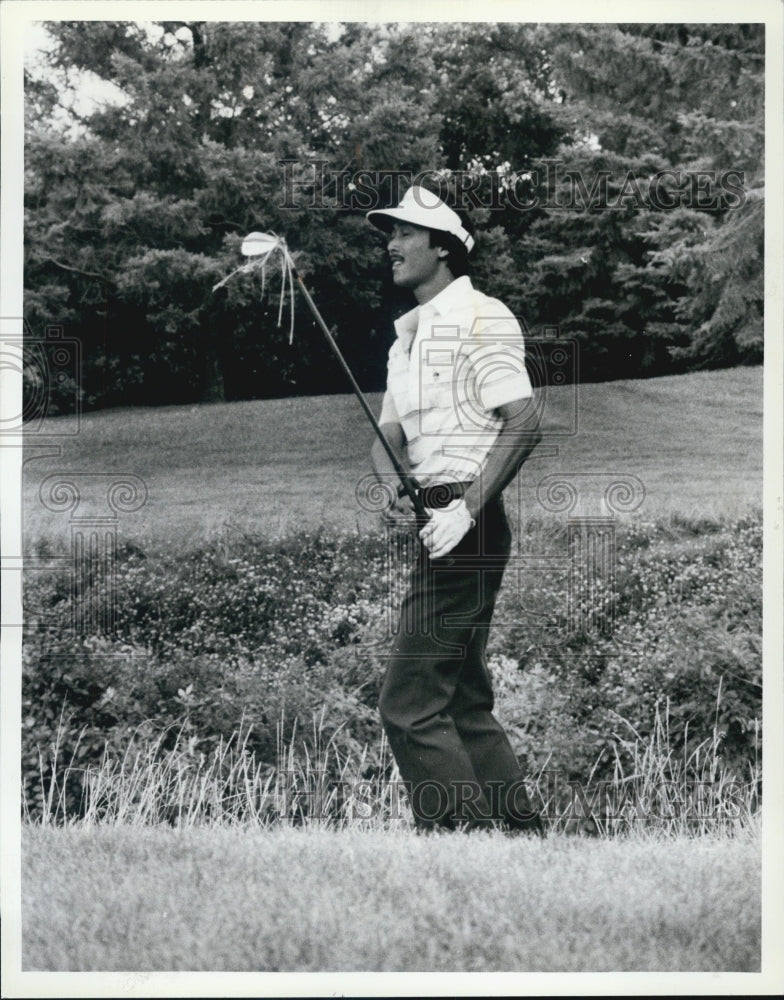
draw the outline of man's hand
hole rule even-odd
[[[417,520],[415,511],[412,502],[406,493],[399,498],[383,513],[387,524],[400,531],[410,531],[417,527]]]
[[[440,558],[449,553],[462,539],[475,523],[463,499],[457,499],[445,508],[439,509],[426,508],[431,520],[419,531],[419,537],[429,552],[431,560]]]

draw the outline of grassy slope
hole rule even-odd
[[[168,829],[25,830],[24,969],[95,970],[334,971],[343,970],[442,971],[758,971],[760,940],[758,847],[752,839],[693,842],[547,840],[535,841],[489,835],[430,837],[377,833],[280,830],[263,834],[204,828],[176,833]]]
[[[147,482],[151,498],[142,512],[121,516],[120,536],[159,543],[168,539],[178,543],[223,529],[225,524],[275,535],[301,523],[313,528],[322,523],[348,529],[373,526],[374,518],[361,510],[354,496],[354,486],[368,471],[372,433],[354,396],[330,396],[178,407],[127,409],[84,415],[78,436],[35,439],[63,445],[62,458],[37,459],[28,463],[25,489],[27,534],[33,536],[66,532],[68,516],[44,511],[36,495],[42,476],[56,470],[136,473]],[[639,515],[648,520],[672,514],[719,516],[739,512],[751,504],[761,504],[762,368],[746,368],[655,379],[586,385],[579,388],[578,432],[570,437],[547,437],[521,476],[521,500],[528,515],[539,512],[534,485],[549,472],[596,472],[594,491],[602,491],[612,474],[631,473],[643,480],[647,496]],[[574,390],[549,388],[543,424],[545,432],[565,427]],[[73,418],[57,418],[48,427],[59,433],[73,429]],[[547,445],[558,444],[558,456],[546,456]],[[584,513],[600,513],[594,501],[585,505]],[[380,396],[370,400],[378,412]]]

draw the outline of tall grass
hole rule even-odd
[[[39,825],[79,827],[110,826],[238,827],[261,829],[296,827],[348,830],[393,830],[413,827],[402,783],[383,735],[379,752],[341,750],[336,733],[326,736],[323,715],[313,717],[311,738],[283,740],[284,720],[279,721],[277,766],[259,761],[248,748],[251,727],[239,730],[205,755],[183,727],[177,732],[172,746],[168,729],[154,739],[133,740],[120,759],[107,752],[96,766],[80,767],[76,762],[78,743],[69,765],[48,767],[43,753],[40,759],[41,774],[49,774],[39,809],[25,800],[26,819]],[[691,750],[677,753],[671,747],[668,706],[657,710],[650,736],[644,738],[619,717],[626,735],[618,735],[613,780],[570,782],[543,768],[530,779],[529,790],[550,832],[612,837],[644,834],[669,838],[755,830],[758,824],[760,776],[755,766],[744,781],[721,764],[722,735],[718,730]],[[77,817],[68,802],[69,782],[79,783],[82,799]],[[60,732],[50,752],[56,766],[59,754]]]
[[[662,708],[657,704],[651,734],[644,739],[627,720],[617,717],[624,734],[614,734],[614,767],[612,779],[593,786],[589,778],[590,798],[583,790],[572,786],[572,794],[561,814],[562,822],[567,824],[578,822],[585,828],[608,837],[646,830],[667,836],[718,834],[734,834],[746,829],[757,830],[761,800],[761,767],[755,761],[744,780],[723,764],[721,751],[723,735],[715,725],[711,736],[690,748],[687,739],[679,753],[673,749],[670,731],[669,701]]]
[[[370,765],[367,747],[355,754],[340,750],[337,731],[326,737],[323,714],[312,719],[312,739],[299,741],[296,729],[287,744],[283,739],[284,719],[279,721],[277,767],[258,760],[247,748],[252,727],[240,729],[207,754],[197,750],[196,742],[183,727],[175,733],[173,747],[169,728],[154,738],[133,739],[120,759],[106,750],[97,766],[78,765],[78,740],[67,765],[57,766],[66,723],[62,722],[48,756],[40,752],[40,773],[48,775],[40,804],[23,799],[26,820],[44,826],[148,826],[166,823],[179,828],[198,826],[232,827],[313,826],[336,828],[393,828],[410,825],[401,806],[399,777],[384,737],[378,756],[383,766]],[[76,816],[67,794],[71,782],[81,786],[81,805]]]

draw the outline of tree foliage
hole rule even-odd
[[[53,44],[47,71],[26,77],[26,316],[36,334],[57,323],[82,340],[84,404],[90,406],[342,391],[346,385],[299,301],[295,344],[277,324],[277,288],[250,280],[211,290],[239,262],[238,243],[247,231],[266,228],[285,235],[313,295],[364,387],[383,385],[391,318],[410,303],[390,285],[381,239],[368,227],[356,182],[382,171],[438,171],[477,228],[476,283],[505,300],[533,332],[555,326],[581,343],[581,370],[587,378],[634,377],[698,366],[760,361],[762,350],[763,103],[764,31],[759,25],[344,24],[166,21],[154,22],[50,22]],[[112,86],[119,99],[86,110],[72,98],[88,74]],[[400,192],[380,182],[376,189],[388,204]]]

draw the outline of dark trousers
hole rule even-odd
[[[511,535],[500,497],[485,505],[475,525],[448,556],[432,561],[421,543],[401,612],[399,629],[380,696],[379,711],[402,778],[408,784],[412,810],[418,826],[491,826],[502,820],[510,827],[539,830],[540,824],[523,787],[523,774],[505,732],[492,713],[494,699],[486,659],[488,630],[510,550]]]

